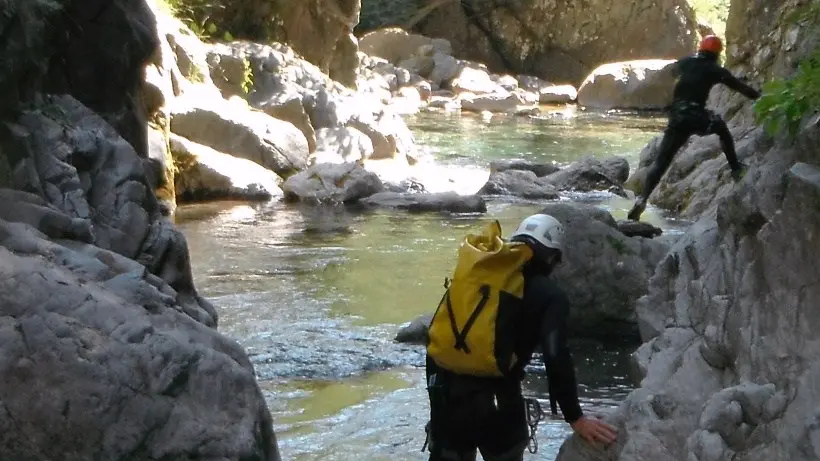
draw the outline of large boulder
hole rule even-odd
[[[289,44],[308,61],[316,65],[336,81],[352,87],[356,85],[356,70],[359,64],[358,53],[358,42],[352,31],[358,22],[361,5],[360,0],[304,0],[302,1],[281,1],[276,3],[277,31],[276,36],[278,40]]]
[[[668,241],[638,237],[628,237],[619,230],[615,221],[608,212],[593,206],[558,203],[546,205],[542,212],[553,216],[563,224],[566,234],[564,260],[552,275],[566,292],[571,304],[569,324],[573,334],[586,337],[613,338],[620,336],[637,338],[638,329],[635,307],[638,300],[647,293],[649,278],[669,247]]]
[[[623,157],[612,157],[601,160],[591,156],[587,156],[562,168],[549,164],[533,164],[521,161],[503,162],[494,162],[491,166],[491,171],[486,184],[481,189],[479,193],[489,195],[507,195],[533,199],[551,199],[558,198],[561,191],[589,192],[596,191],[610,191],[619,195],[625,195],[622,185],[629,175],[629,162]]]
[[[544,177],[543,181],[554,186],[557,190],[585,192],[604,190],[613,191],[623,196],[622,186],[629,176],[629,165],[626,158],[617,156],[604,159],[599,159],[592,156],[587,156],[570,164],[555,172]]]
[[[321,88],[333,92],[341,92],[343,87],[331,79],[317,66],[303,59],[293,48],[279,43],[261,44],[245,41],[234,41],[208,45],[207,57],[210,67],[211,76],[226,97],[234,95],[246,96],[252,106],[264,106],[269,99],[279,97],[283,94],[297,94],[301,96],[314,93]],[[248,83],[250,92],[239,89],[243,83]]]
[[[637,300],[647,293],[648,279],[657,264],[669,248],[669,243],[665,241],[626,236],[618,230],[616,223],[609,213],[599,208],[585,205],[556,203],[547,205],[541,212],[553,215],[564,225],[566,233],[564,260],[551,277],[565,290],[570,302],[570,312],[568,326],[571,336],[609,341],[638,340],[638,327],[635,307]],[[403,343],[424,344],[427,330],[432,314],[424,314],[400,329],[395,340]]]
[[[271,419],[247,355],[238,344],[185,314],[175,299],[175,290],[135,261],[95,246],[66,240],[63,244],[50,241],[34,227],[0,219],[0,276],[5,282],[0,290],[0,336],[3,346],[0,356],[0,371],[4,377],[0,385],[4,410],[0,416],[0,455],[4,459],[93,459],[122,460],[143,458],[228,459],[279,460]]]
[[[237,41],[213,46],[210,51],[213,60],[226,63],[235,62],[249,62],[252,83],[248,94],[243,95],[253,107],[294,124],[300,129],[308,140],[315,139],[316,131],[324,128],[335,130],[349,127],[365,133],[373,145],[373,158],[385,158],[404,157],[413,162],[418,154],[413,136],[402,119],[373,93],[353,92],[328,78],[319,68],[303,60],[289,47],[276,43],[266,45]],[[309,149],[312,153],[318,145],[309,142]],[[287,111],[282,107],[287,100]]]
[[[447,39],[452,44],[454,56],[487,64],[496,73],[510,72],[533,75],[552,82],[578,85],[596,67],[607,62],[650,58],[675,59],[693,52],[698,38],[694,12],[686,0],[634,0],[623,2],[596,0],[588,2],[545,2],[541,1],[499,2],[467,0],[461,2],[440,2],[419,21],[413,30],[427,36]]]
[[[456,74],[449,84],[450,89],[457,94],[462,93],[471,93],[479,95],[511,91],[504,88],[500,85],[492,80],[489,74],[486,70],[476,66],[463,66]]]
[[[337,128],[322,128],[317,131],[317,150],[312,156],[312,163],[351,163],[367,159],[373,155],[374,149],[372,140],[364,133],[352,127],[341,127]]]
[[[460,195],[454,192],[432,193],[421,193],[384,191],[375,194],[361,200],[360,203],[366,206],[406,210],[412,212],[438,212],[461,213],[482,213],[487,211],[486,204],[482,197],[475,195]]]
[[[564,84],[566,85],[551,85],[542,87],[538,90],[539,98],[539,102],[542,104],[567,104],[576,102],[578,95],[578,90],[572,85]]]
[[[193,142],[181,136],[171,134],[170,146],[177,168],[175,188],[179,200],[187,202],[238,198],[265,200],[284,195],[279,185],[282,180],[273,172],[252,161],[232,156]]]
[[[253,161],[275,172],[281,176],[286,177],[306,167],[309,150],[306,138],[293,124],[276,119],[262,112],[250,110],[246,104],[215,99],[204,100],[187,96],[178,99],[171,115],[170,131],[200,144],[206,145],[222,152],[228,152],[237,157]]]
[[[476,112],[507,113],[518,113],[524,111],[533,109],[538,100],[527,100],[525,92],[509,92],[502,89],[491,93],[478,94],[466,92],[459,95],[462,109],[467,111]]]
[[[38,108],[23,112],[19,118],[0,127],[3,152],[16,152],[18,157],[13,162],[11,186],[16,189],[33,191],[67,215],[88,221],[96,245],[129,258],[145,262],[149,271],[160,276],[179,292],[179,302],[186,306],[191,315],[209,325],[216,325],[216,312],[213,306],[197,294],[193,284],[184,236],[174,229],[163,217],[163,211],[152,192],[141,161],[132,148],[102,119],[70,96],[46,96]]]
[[[504,170],[491,172],[486,184],[479,190],[479,194],[484,195],[502,195],[526,198],[527,199],[556,199],[560,197],[558,190],[550,183],[546,181],[543,177],[539,178],[533,171],[520,169],[506,169]]]
[[[212,96],[219,93],[213,89],[215,81],[211,76],[207,54],[208,46],[188,27],[180,20],[172,16],[162,4],[164,0],[148,0],[155,17],[157,33],[160,39],[159,56],[163,73],[169,74],[174,95],[179,95],[193,88],[197,91],[209,92]],[[170,101],[171,97],[165,100]]]
[[[165,216],[151,189],[141,160],[134,150],[108,123],[70,96],[41,96],[38,104],[0,126],[0,152],[12,153],[9,186],[30,192],[0,190],[0,266],[5,285],[0,292],[3,345],[3,412],[0,425],[5,428],[0,449],[2,459],[87,458],[100,457],[116,460],[138,457],[234,458],[245,457],[275,461],[279,459],[271,420],[248,357],[237,344],[216,333],[217,311],[194,287],[186,241]],[[17,442],[49,439],[49,444]]]
[[[657,110],[663,109],[672,102],[672,93],[676,78],[671,70],[675,60],[663,60],[657,59],[610,63],[599,66],[585,79],[578,90],[577,101],[580,106],[598,109],[624,109]]]
[[[300,95],[291,92],[272,96],[263,103],[258,106],[260,110],[275,118],[292,124],[302,132],[306,139],[308,144],[309,152],[314,152],[317,148],[317,134],[311,123],[310,119],[306,111]]]
[[[712,460],[735,459],[753,461],[780,459],[807,461],[820,457],[817,411],[820,376],[820,312],[815,308],[820,292],[817,281],[820,216],[820,157],[819,114],[806,114],[795,140],[769,139],[751,121],[748,103],[720,88],[713,96],[736,130],[750,130],[749,139],[758,140],[744,152],[751,167],[742,181],[707,200],[696,220],[662,260],[651,279],[647,295],[639,301],[637,309],[644,344],[634,354],[633,363],[640,385],[609,418],[618,426],[620,442],[605,452],[593,449],[575,437],[562,448],[558,461],[620,460]],[[755,67],[758,78],[790,75],[790,63],[817,48],[816,28],[784,21],[800,2],[788,0],[774,7],[767,1],[751,0],[733,4],[727,37],[759,37],[730,48],[727,62],[735,73]],[[694,167],[688,176],[717,171],[714,160]]]
[[[654,205],[674,212],[687,219],[695,219],[713,209],[717,199],[725,197],[731,192],[735,185],[730,174],[730,169],[721,148],[719,140],[715,134],[705,137],[693,136],[689,143],[683,147],[650,197],[650,202]],[[735,144],[738,157],[741,161],[749,162],[756,152],[770,148],[771,140],[763,131],[750,131],[746,126],[731,126],[730,131],[735,139]],[[647,174],[656,155],[662,136],[657,136],[642,150],[638,167],[628,180],[626,186],[639,194],[643,189]],[[752,177],[762,173],[752,169]]]
[[[531,171],[538,177],[547,176],[560,170],[560,167],[552,163],[545,164],[528,162],[523,160],[498,160],[490,163],[490,168],[491,172],[501,172],[511,170],[520,170]]]
[[[321,163],[310,167],[306,170],[288,178],[283,185],[286,200],[315,204],[335,204],[355,202],[361,199],[382,191],[384,186],[376,174],[368,171],[356,163]]]
[[[368,55],[380,57],[395,65],[417,56],[419,49],[428,45],[434,53],[438,52],[447,55],[452,55],[452,48],[448,40],[430,38],[422,35],[409,33],[400,28],[390,27],[366,33],[359,40],[360,51]]]

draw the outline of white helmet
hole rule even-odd
[[[562,225],[558,220],[551,216],[546,214],[535,214],[524,219],[510,238],[514,241],[522,241],[532,243],[536,243],[563,253],[564,229]]]

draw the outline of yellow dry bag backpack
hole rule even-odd
[[[533,257],[532,251],[526,244],[504,241],[501,236],[501,227],[497,220],[488,225],[480,235],[469,234],[459,246],[457,264],[451,278],[445,279],[446,290],[430,323],[427,353],[438,366],[457,374],[490,377],[502,377],[507,375],[517,361],[514,351],[515,331],[523,304],[524,280],[521,267]]]

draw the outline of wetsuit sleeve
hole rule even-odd
[[[551,396],[558,402],[565,420],[571,424],[583,416],[578,397],[574,362],[567,344],[566,325],[569,312],[569,303],[564,291],[546,278],[543,288],[543,299],[546,309],[541,330],[542,334],[541,339],[543,355]]]
[[[720,83],[722,83],[728,87],[742,94],[751,99],[755,100],[760,97],[760,92],[752,88],[737,78],[728,70],[722,67],[719,72],[720,78]]]

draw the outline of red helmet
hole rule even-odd
[[[700,43],[699,47],[699,51],[706,51],[711,52],[716,54],[720,54],[723,49],[723,44],[720,38],[714,35],[709,35],[704,37]]]

